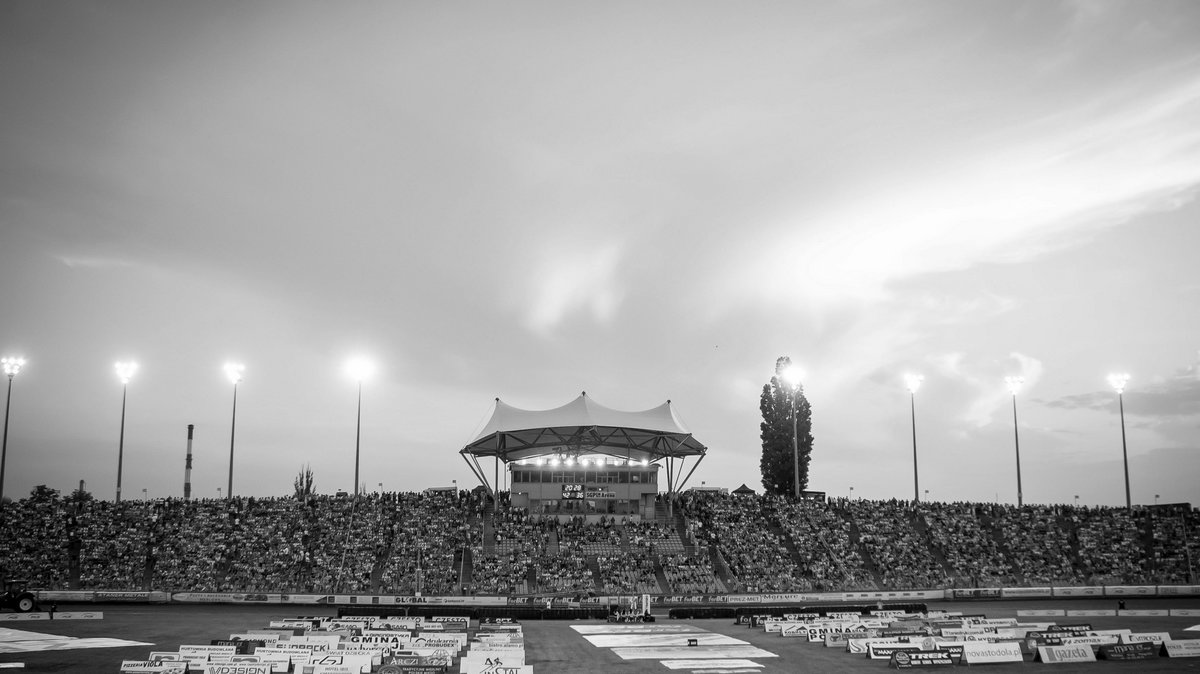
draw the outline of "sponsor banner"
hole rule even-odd
[[[51,618],[54,620],[96,620],[103,619],[103,612],[97,611],[65,611],[52,614]]]
[[[312,655],[312,651],[305,649],[297,649],[281,647],[277,647],[271,648],[256,648],[254,655],[273,657],[278,656],[287,657],[292,664],[303,664],[307,663]]]
[[[461,666],[461,674],[533,674],[533,667],[529,665],[510,666],[508,665],[487,665],[481,663],[477,665],[464,662]]]
[[[968,588],[966,589],[952,589],[944,591],[950,596],[948,598],[958,599],[989,598],[997,598],[1001,597],[1001,588]]]
[[[423,623],[439,623],[445,626],[445,629],[466,631],[470,625],[470,616],[435,616],[424,619]]]
[[[1103,596],[1103,588],[1099,587],[1081,586],[1082,587],[1071,586],[1067,587],[1052,587],[1052,595],[1055,597],[1098,597]]]
[[[874,601],[881,600],[941,600],[946,598],[946,591],[940,590],[923,590],[905,591],[840,593],[840,600],[848,602]],[[836,597],[830,595],[830,600]]]
[[[898,652],[919,652],[922,650],[919,645],[911,644],[894,643],[871,643],[867,645],[867,655],[868,659],[877,660],[891,660],[893,655]]]
[[[1157,586],[1104,586],[1104,592],[1105,596],[1154,596],[1157,592]]]
[[[501,654],[476,654],[468,653],[460,659],[460,664],[463,672],[466,672],[468,668],[482,666],[498,667],[511,666],[521,666],[526,664],[525,659],[525,654],[521,652]]]
[[[317,666],[319,665],[344,667],[349,668],[355,672],[370,671],[374,664],[373,657],[370,653],[338,653],[326,652],[315,654],[309,661],[309,665]]]
[[[803,637],[807,639],[808,635],[806,623],[787,623],[782,625],[779,631],[781,637]]]
[[[1156,632],[1152,633],[1127,633],[1121,636],[1121,644],[1144,643],[1155,643],[1159,644],[1172,639],[1168,632]]]
[[[892,656],[888,666],[897,669],[907,669],[915,667],[940,666],[951,666],[955,664],[948,653],[940,651],[924,652],[895,651]]]
[[[858,621],[863,616],[857,612],[829,612],[826,617],[828,620],[837,621]]]
[[[941,636],[946,637],[961,638],[969,636],[992,634],[983,628],[943,628],[940,630]]]
[[[1048,664],[1075,662],[1090,662],[1095,661],[1095,654],[1090,646],[1084,645],[1038,646],[1036,660]]]
[[[1161,646],[1148,642],[1140,642],[1136,643],[1100,646],[1099,655],[1101,659],[1112,660],[1138,660],[1158,658]]]
[[[1169,609],[1169,613],[1171,617],[1200,617],[1200,609]]]
[[[1027,588],[1001,588],[1001,592],[1000,596],[1004,598],[1050,598],[1052,595],[1052,587],[1029,587]]]
[[[967,664],[999,663],[1012,662],[1023,662],[1023,656],[1020,646],[1014,642],[966,642],[963,646],[963,662]]]
[[[137,591],[102,591],[98,590],[93,592],[93,600],[97,602],[122,602],[145,603],[165,603],[169,601],[170,597],[169,593],[158,591],[151,592]]]
[[[1017,618],[997,618],[991,619],[983,617],[978,618],[973,617],[963,619],[968,625],[987,627],[1013,627],[1017,625]]]
[[[181,603],[281,603],[281,594],[233,593],[193,592],[181,592],[171,594],[171,601]]]
[[[133,661],[135,660],[123,660],[120,667],[119,672],[123,673],[148,672],[178,674],[186,674],[187,670],[187,663],[183,662]]]
[[[1120,636],[1113,634],[1107,635],[1096,635],[1069,637],[1065,637],[1061,639],[1061,645],[1070,646],[1081,645],[1091,647],[1098,647],[1102,645],[1114,645],[1120,643]]]
[[[1074,610],[1068,609],[1065,614],[1069,617],[1115,617],[1117,614],[1116,609],[1086,609]]]
[[[1167,656],[1172,658],[1193,657],[1200,657],[1200,639],[1193,639],[1189,640],[1170,640],[1163,643],[1163,650]]]
[[[34,592],[39,602],[77,602],[81,603],[94,601],[94,591],[62,591],[40,590]]]
[[[1158,596],[1191,596],[1200,595],[1200,585],[1160,585],[1156,587]]]
[[[0,613],[0,621],[37,621],[50,620],[50,613]]]
[[[265,664],[269,665],[275,674],[286,674],[290,669],[290,659],[285,656],[264,656],[255,654],[249,655],[243,654],[231,657],[228,664],[237,664],[241,663],[258,664]]]
[[[272,667],[270,664],[240,663],[235,664],[231,663],[211,664],[206,664],[203,670],[204,674],[272,674]]]
[[[762,595],[765,600],[772,603],[812,603],[821,601],[820,595],[812,594],[778,593],[780,594],[768,594]]]
[[[190,661],[191,660],[202,658],[207,659],[217,656],[227,659],[236,654],[236,647],[232,646],[192,645],[180,645],[177,652],[182,655]]]
[[[1128,609],[1117,609],[1117,616],[1150,617],[1165,617],[1169,615],[1169,609],[1138,609],[1134,610]]]

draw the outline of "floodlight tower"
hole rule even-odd
[[[354,358],[346,364],[346,371],[357,383],[358,392],[357,401],[355,456],[354,493],[356,499],[359,491],[360,444],[361,434],[361,416],[362,386],[363,380],[370,376],[374,369],[373,364],[364,358]]]
[[[223,368],[226,375],[233,385],[233,400],[231,424],[230,449],[230,457],[227,486],[227,491],[226,498],[232,498],[233,492],[234,453],[236,424],[237,387],[242,379],[244,370],[244,365],[237,363],[226,363]]]
[[[917,456],[917,443],[915,425],[915,394],[919,388],[923,381],[923,376],[918,374],[909,374],[905,376],[906,387],[910,394],[910,399],[912,423],[913,456],[914,470],[914,501],[919,501],[918,463]]]
[[[792,436],[794,471],[794,496],[796,500],[800,499],[801,488],[800,483],[800,465],[798,451],[797,399],[803,374],[797,366],[791,365],[782,372],[783,378],[791,387],[791,416],[793,428]]]
[[[1131,511],[1131,500],[1130,485],[1125,426],[1123,408],[1123,391],[1130,377],[1127,373],[1109,374],[1108,381],[1115,390],[1118,396],[1119,405],[1124,469],[1125,493],[1127,510]]]
[[[122,401],[118,456],[116,491],[115,502],[121,502],[123,458],[123,449],[126,409],[127,391],[127,385],[138,369],[138,363],[131,361],[115,363],[114,367],[117,375],[122,384]]]
[[[1017,490],[1018,507],[1022,507],[1023,503],[1019,447],[1019,435],[1017,417],[1016,397],[1019,390],[1024,381],[1022,376],[1007,376],[1005,380],[1007,387],[1012,395],[1013,407],[1014,429],[1014,442],[1016,458]]]
[[[0,443],[0,507],[2,507],[3,499],[3,491],[7,449],[7,437],[12,387],[13,380],[25,364],[26,360],[22,357],[6,357],[0,358],[0,363],[8,380],[3,433],[3,439]]]

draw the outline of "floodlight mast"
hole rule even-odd
[[[138,363],[131,361],[115,363],[114,368],[119,380],[122,384],[122,400],[118,456],[117,476],[115,502],[121,502],[123,459],[123,450],[127,394],[127,386],[138,368]]]
[[[915,394],[920,387],[923,381],[923,376],[918,374],[909,374],[905,376],[906,389],[910,392],[910,400],[912,424],[912,434],[914,474],[914,501],[919,501],[918,459],[917,450],[917,439],[915,425]]]
[[[1118,396],[1121,431],[1123,460],[1124,466],[1124,475],[1126,506],[1128,511],[1132,511],[1129,471],[1127,452],[1126,434],[1123,407],[1123,391],[1130,377],[1127,373],[1121,373],[1117,374],[1109,374],[1108,381],[1115,390]]]
[[[1019,445],[1019,434],[1017,418],[1016,396],[1024,381],[1023,377],[1017,376],[1009,376],[1005,378],[1006,385],[1012,395],[1013,407],[1014,431],[1014,443],[1016,459],[1017,489],[1017,504],[1019,508],[1023,505]]]
[[[3,492],[6,462],[9,415],[13,380],[20,371],[27,361],[22,357],[6,357],[0,358],[0,363],[8,380],[3,432],[3,439],[0,443],[0,508],[3,508]]]
[[[237,388],[243,377],[244,365],[237,363],[226,363],[223,367],[225,373],[233,386],[233,397],[231,423],[230,446],[230,456],[226,498],[231,499],[233,494],[234,451],[235,445],[237,398]]]
[[[374,369],[373,364],[364,358],[354,358],[347,363],[346,368],[347,373],[357,382],[357,404],[356,427],[355,454],[354,493],[356,500],[359,493],[359,479],[360,457],[362,390],[363,380],[370,376]]]
[[[800,478],[800,466],[798,450],[797,399],[803,373],[797,366],[791,365],[783,371],[783,377],[790,386],[791,390],[791,406],[793,457],[794,471],[794,498],[798,501],[801,495]]]

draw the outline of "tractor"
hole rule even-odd
[[[0,609],[11,608],[19,612],[24,613],[38,609],[35,595],[27,590],[28,581],[12,579],[4,582],[4,592],[0,596]]]

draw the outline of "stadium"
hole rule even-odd
[[[583,395],[565,406],[537,413],[500,404],[478,437],[461,450],[481,484],[472,490],[430,488],[422,492],[122,501],[72,500],[44,487],[4,507],[0,563],[7,574],[19,572],[34,586],[39,604],[69,618],[73,607],[118,616],[133,603],[187,621],[191,610],[225,610],[229,619],[243,620],[248,607],[258,606],[257,616],[305,615],[316,622],[293,634],[296,641],[345,629],[359,640],[373,632],[327,624],[331,619],[465,621],[483,632],[505,622],[585,621],[570,632],[580,644],[645,645],[646,634],[658,634],[653,657],[689,671],[776,671],[754,659],[777,655],[732,636],[704,636],[733,625],[795,635],[811,629],[807,642],[825,642],[828,616],[855,616],[855,630],[883,630],[874,619],[922,620],[926,630],[957,602],[972,602],[964,614],[980,621],[1021,606],[1077,607],[1026,610],[1026,615],[1090,616],[1112,622],[1143,615],[1177,619],[1165,628],[1180,630],[1200,594],[1192,559],[1200,550],[1197,512],[1188,504],[1119,508],[803,498],[759,495],[748,489],[685,489],[688,473],[679,463],[702,460],[706,449],[676,419],[669,405],[629,414],[602,407]],[[1039,647],[1069,647],[1056,641],[1030,642],[1035,623],[1027,623],[1013,661],[1035,660]],[[469,654],[455,651],[448,660],[409,664],[435,669],[384,669],[382,660],[360,671],[448,671]],[[1094,640],[1095,649],[1126,644],[1089,626],[1078,638]],[[616,622],[645,624],[637,638],[602,626]],[[498,465],[490,480],[478,458],[491,456]],[[528,664],[540,671],[561,671],[531,655]],[[509,490],[497,489],[499,465],[508,473]],[[1025,624],[1004,617],[1006,630]],[[1125,608],[1130,599],[1151,609]],[[227,639],[221,626],[212,643]]]

